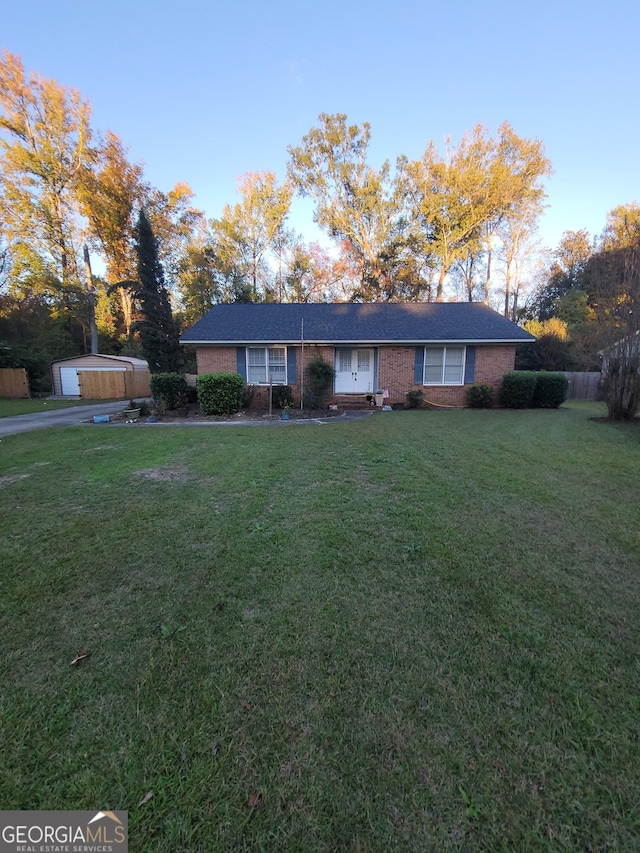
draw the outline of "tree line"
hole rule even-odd
[[[605,380],[605,398],[612,416],[628,419],[634,416],[640,404],[640,205],[634,202],[618,206],[608,213],[602,233],[594,239],[584,230],[565,232],[560,242],[541,269],[537,286],[533,288],[521,314],[521,323],[538,338],[533,345],[521,348],[517,355],[516,366],[523,369],[576,371],[602,369]]]

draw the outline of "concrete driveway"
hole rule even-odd
[[[112,401],[99,404],[73,407],[4,418],[0,418],[0,437],[27,432],[48,427],[78,425],[85,421],[92,419],[94,415],[113,414],[120,413],[126,404],[121,401]]]

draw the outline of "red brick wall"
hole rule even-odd
[[[215,372],[237,372],[237,364],[236,347],[196,347],[196,353],[197,369],[198,375]]]
[[[412,388],[423,390],[424,400],[440,405],[465,406],[465,386],[426,386],[414,383],[415,358],[415,346],[399,347],[380,347],[379,354],[379,384],[381,388],[389,388],[389,404],[406,402],[406,392]],[[474,384],[488,384],[497,389],[500,386],[503,374],[514,369],[515,353],[515,346],[510,345],[478,346],[476,352]]]
[[[494,387],[500,386],[502,378],[505,373],[514,370],[516,345],[504,345],[502,346],[493,346],[477,347],[476,351],[475,384],[488,384]]]
[[[389,388],[389,398],[384,402],[390,405],[406,402],[406,392],[412,388],[423,387],[414,385],[415,357],[415,347],[405,346],[389,346],[380,348],[378,354],[378,384],[381,389]]]
[[[389,389],[389,397],[386,402],[390,405],[406,403],[406,391],[417,388],[423,392],[424,400],[440,405],[463,406],[465,401],[463,386],[426,386],[414,383],[416,346],[381,347],[379,351],[379,387]]]
[[[425,400],[440,405],[464,406],[465,402],[465,386],[424,386],[414,384],[415,346],[388,346],[378,348],[378,387],[389,389],[389,404],[406,402],[406,392],[413,388],[422,390]],[[514,369],[515,346],[511,345],[497,346],[477,346],[474,384],[488,384],[498,389],[504,373]],[[221,371],[237,372],[236,347],[197,347],[196,352],[198,374]],[[329,346],[306,346],[304,353],[305,366],[314,357],[319,355],[333,365],[334,359],[334,348]],[[257,386],[254,393],[253,406],[264,408],[268,403],[268,388]],[[299,403],[301,367],[301,348],[296,346],[297,383],[292,387],[295,400]]]

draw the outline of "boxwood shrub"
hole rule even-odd
[[[272,388],[272,405],[278,408],[283,408],[286,406],[292,406],[294,402],[291,386],[287,385],[274,385]]]
[[[560,372],[544,372],[542,371],[537,373],[537,379],[532,404],[537,407],[548,408],[558,408],[565,400],[567,396],[568,384],[568,380],[564,373]]]
[[[241,375],[234,373],[217,372],[198,376],[197,385],[198,400],[202,414],[215,415],[232,414],[241,410],[244,392],[244,382]]]
[[[538,373],[527,371],[515,371],[504,374],[501,389],[501,399],[502,403],[505,407],[514,409],[527,408],[531,406],[537,382]]]
[[[424,392],[420,389],[411,389],[406,393],[407,403],[409,408],[414,409],[420,408],[422,406],[424,398]]]
[[[156,402],[165,409],[172,410],[178,407],[178,403],[187,397],[189,389],[184,374],[174,373],[158,373],[152,375],[150,381],[151,394]]]
[[[538,371],[514,371],[504,375],[501,391],[501,401],[504,406],[510,408],[525,408],[529,407],[558,408],[566,399],[568,387],[568,380],[564,373],[560,372]]]
[[[481,384],[479,385],[474,385],[466,389],[465,393],[467,405],[472,408],[488,408],[492,406],[493,402],[493,387],[487,384]]]

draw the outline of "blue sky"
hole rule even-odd
[[[556,174],[547,182],[549,208],[541,223],[541,238],[552,249],[566,229],[600,233],[610,208],[640,199],[640,112],[637,59],[640,5],[636,0],[565,0],[460,2],[328,0],[312,5],[286,0],[231,2],[112,0],[108,3],[39,0],[19,4],[15,1],[3,10],[0,47],[22,56],[25,67],[79,89],[92,103],[94,128],[115,131],[129,147],[130,159],[144,161],[147,180],[164,191],[185,180],[196,193],[196,203],[211,217],[219,216],[225,203],[236,201],[236,178],[248,171],[270,170],[284,178],[288,145],[297,145],[322,113],[346,113],[351,123],[370,122],[372,134],[371,159],[375,165],[403,154],[418,159],[430,138],[441,148],[449,135],[456,142],[479,121],[493,134],[505,119],[520,136],[542,138]],[[309,206],[297,204],[294,224],[309,237],[314,237]]]

